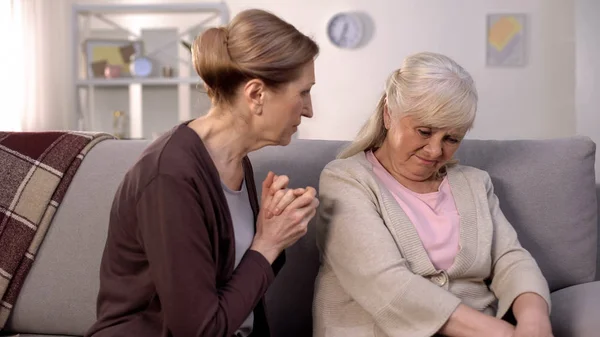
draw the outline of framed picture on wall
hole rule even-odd
[[[498,14],[488,14],[487,19],[486,50],[486,65],[497,67],[520,67],[527,65],[527,33],[528,29],[527,20],[527,14],[514,14],[500,13]]]
[[[132,56],[137,57],[143,55],[143,42],[139,40],[100,39],[89,39],[85,41],[83,46],[86,66],[86,78],[105,78],[104,72],[107,65],[120,67],[120,77],[131,77],[129,67]]]

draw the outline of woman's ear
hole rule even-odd
[[[387,104],[388,103],[386,103],[383,108],[384,111],[383,112],[384,125],[387,131],[388,130],[389,130],[391,123],[391,117],[390,110]]]
[[[256,79],[252,79],[245,84],[244,89],[244,95],[246,100],[249,105],[251,112],[258,115],[262,114],[262,107],[264,102],[265,92],[266,87],[263,81]]]

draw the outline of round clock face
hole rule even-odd
[[[327,34],[332,43],[341,48],[356,48],[360,43],[363,36],[363,24],[357,16],[347,13],[341,13],[334,16],[330,21],[327,28]]]

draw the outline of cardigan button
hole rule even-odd
[[[443,271],[438,274],[432,277],[431,280],[436,284],[441,287],[445,286],[448,283],[449,279],[447,273],[444,271]]]

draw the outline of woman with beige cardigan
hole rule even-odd
[[[327,165],[321,175],[319,192],[322,203],[332,207],[321,207],[317,228],[317,240],[323,261],[316,282],[314,309],[314,337],[363,337],[370,336],[417,337],[434,335],[492,337],[552,337],[549,317],[550,301],[548,285],[534,259],[519,243],[516,232],[502,213],[489,176],[485,171],[457,164],[452,158],[466,132],[473,126],[478,98],[473,80],[463,68],[447,57],[432,53],[419,53],[406,58],[401,68],[391,74],[376,111],[360,132],[357,138],[338,158]]]

